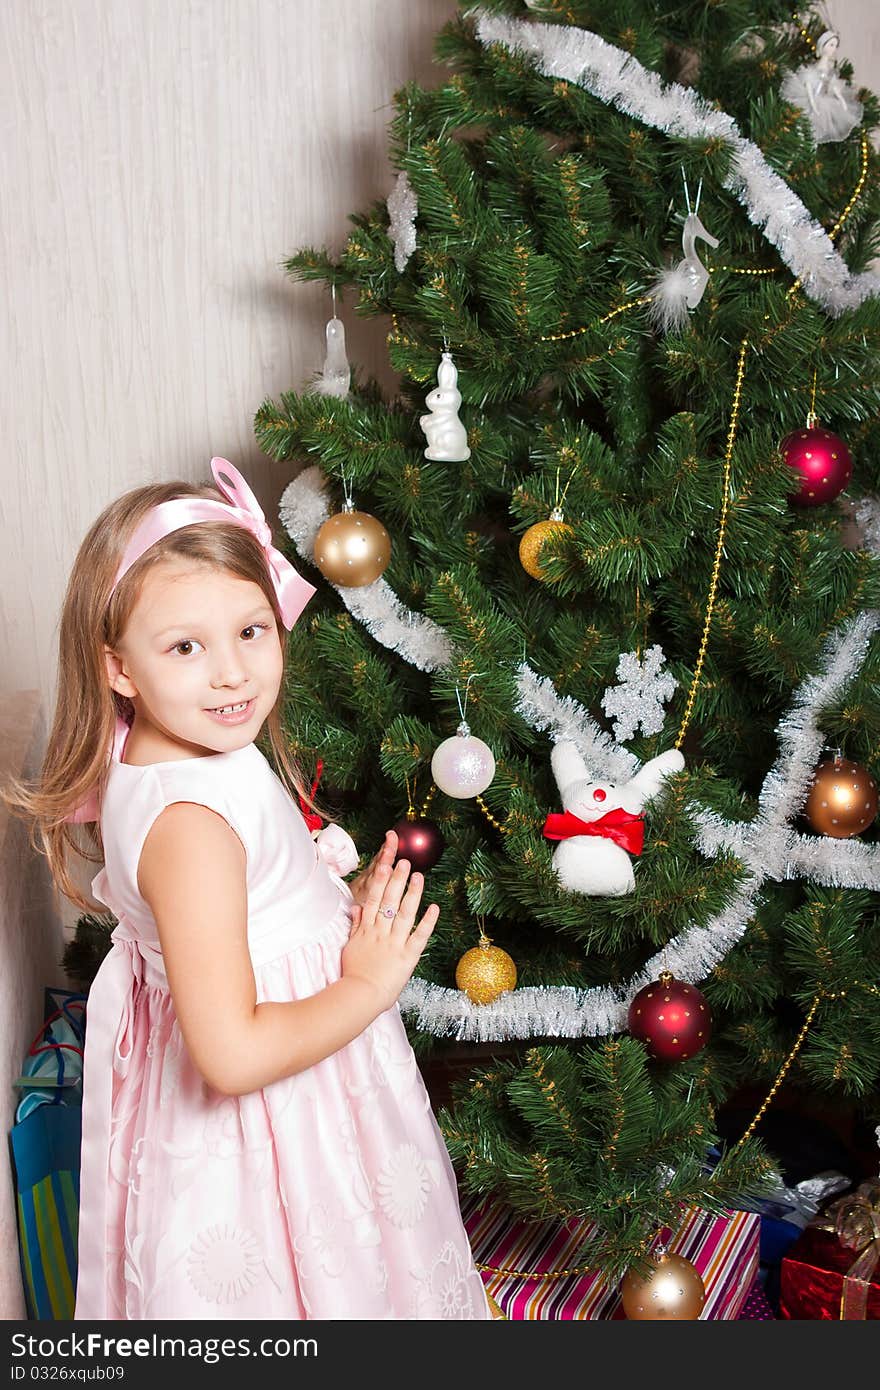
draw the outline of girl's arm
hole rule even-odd
[[[351,939],[343,954],[343,977],[312,996],[298,1001],[257,1003],[256,986],[247,943],[246,853],[240,840],[223,817],[199,803],[178,802],[161,811],[146,837],[139,864],[138,885],[155,918],[176,1015],[193,1063],[209,1084],[226,1095],[244,1095],[309,1067],[345,1046],[395,1001],[423,951],[440,911],[432,904],[415,931],[411,930],[422,889],[421,877],[415,874],[407,887],[409,867],[405,860],[393,871],[387,866],[375,874],[368,904],[356,909]],[[400,909],[393,925],[378,913],[380,901]]]

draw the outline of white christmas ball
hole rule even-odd
[[[454,798],[462,799],[480,795],[490,784],[495,774],[495,761],[493,753],[486,743],[471,735],[467,725],[461,724],[456,734],[440,743],[433,756],[431,766],[432,776],[439,789]]]

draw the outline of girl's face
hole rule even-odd
[[[161,562],[146,576],[117,650],[104,649],[111,687],[131,700],[136,714],[132,732],[154,761],[232,751],[252,743],[276,700],[282,677],[282,652],[274,613],[260,586],[224,571],[176,558]],[[215,712],[227,706],[246,704],[243,714],[237,710],[229,717],[239,722],[226,722]]]

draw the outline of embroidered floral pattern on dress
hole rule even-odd
[[[252,1290],[260,1280],[263,1270],[263,1265],[257,1241],[251,1232],[224,1225],[216,1225],[203,1230],[191,1244],[187,1256],[187,1270],[191,1284],[198,1294],[208,1302],[230,1304],[237,1301]]]
[[[399,1145],[385,1162],[376,1181],[376,1194],[382,1210],[388,1219],[399,1228],[412,1227],[419,1221],[425,1210],[432,1187],[432,1180],[423,1157],[412,1144]]]
[[[302,1258],[301,1272],[304,1279],[313,1278],[320,1272],[336,1278],[346,1266],[346,1252],[339,1242],[337,1223],[328,1208],[321,1202],[316,1202],[310,1209],[307,1220],[307,1233],[295,1240],[295,1249]]]
[[[474,1290],[472,1281],[476,1279],[480,1287],[481,1311],[479,1316],[484,1317],[485,1297],[481,1280],[474,1270],[464,1265],[459,1251],[451,1242],[447,1242],[434,1261],[429,1271],[417,1274],[420,1286],[416,1295],[413,1317],[417,1319],[474,1320],[476,1316],[473,1305]]]
[[[224,1097],[208,1115],[204,1129],[203,1138],[207,1153],[218,1158],[228,1158],[242,1154],[245,1146],[239,1107],[231,1097]]]
[[[150,1176],[152,1167],[152,1158],[150,1141],[145,1137],[141,1137],[136,1141],[132,1153],[128,1184],[131,1191],[135,1196],[140,1196]]]

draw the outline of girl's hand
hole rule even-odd
[[[367,901],[374,874],[381,868],[386,867],[390,870],[393,865],[398,847],[398,837],[395,831],[388,829],[383,845],[367,866],[353,879],[348,882],[348,886],[357,904],[363,907]]]
[[[344,978],[356,978],[368,984],[377,996],[378,1012],[383,1012],[393,1005],[412,974],[430,938],[439,916],[439,905],[431,903],[417,925],[415,921],[424,885],[422,873],[410,873],[410,863],[403,858],[392,871],[390,864],[383,863],[374,869],[364,903],[353,907],[353,920],[349,940],[342,952],[342,974]]]

